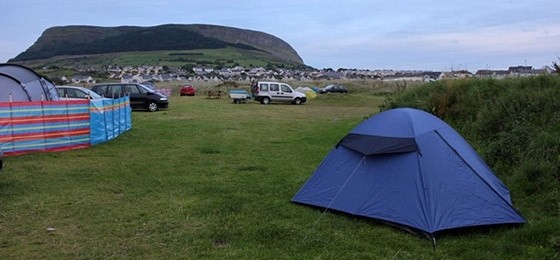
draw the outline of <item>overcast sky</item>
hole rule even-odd
[[[265,32],[277,36],[291,45],[308,65],[317,68],[335,68],[431,70],[466,69],[473,72],[479,69],[506,69],[510,66],[526,65],[538,68],[560,60],[560,0],[548,0],[514,1],[510,0],[443,0],[439,1],[389,0],[383,1],[369,0],[287,0],[277,1],[255,0],[204,0],[200,1],[178,0],[79,0],[3,0],[0,33],[0,63],[13,58],[31,46],[48,27],[70,25],[119,26],[151,26],[165,24],[211,24],[228,26]]]

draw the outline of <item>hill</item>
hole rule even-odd
[[[13,58],[8,62],[23,63],[38,60],[57,60],[77,56],[84,57],[106,54],[127,53],[132,52],[177,51],[233,49],[243,56],[243,53],[253,53],[271,61],[282,62],[289,66],[305,66],[302,59],[289,44],[275,36],[262,32],[223,26],[196,24],[190,25],[168,24],[150,27],[125,26],[113,27],[83,26],[64,26],[52,27],[44,31],[37,41],[24,52]]]

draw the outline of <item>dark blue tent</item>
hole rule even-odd
[[[344,212],[359,216],[370,217],[422,232],[433,238],[435,232],[451,229],[485,225],[525,223],[525,219],[513,207],[508,189],[494,174],[468,143],[451,127],[436,117],[423,111],[409,108],[400,108],[382,112],[364,121],[347,134],[330,152],[312,175],[291,200],[295,202]]]

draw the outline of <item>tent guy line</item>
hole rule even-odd
[[[363,155],[362,160],[354,169],[354,170],[351,175],[347,178],[345,182],[338,191],[336,195],[331,201],[327,207],[323,210],[321,214],[309,230],[302,240],[302,242],[305,241],[310,233],[315,227],[319,222],[321,219],[329,209],[334,200],[337,198],[340,193],[344,188],[348,182],[352,177],[355,172],[358,168],[360,164],[364,161],[366,157],[364,156]]]

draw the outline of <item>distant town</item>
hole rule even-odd
[[[76,67],[74,76],[61,76],[58,80],[64,83],[83,84],[94,84],[99,79],[117,81],[125,83],[150,81],[159,82],[184,81],[193,82],[224,82],[228,81],[243,82],[250,82],[256,80],[305,81],[330,80],[368,80],[391,81],[422,81],[427,82],[445,79],[484,78],[490,78],[501,79],[509,77],[525,77],[553,73],[553,69],[547,66],[537,69],[530,66],[513,66],[505,70],[493,70],[489,69],[479,70],[474,73],[464,70],[440,71],[412,71],[390,70],[344,69],[335,70],[331,69],[306,70],[276,69],[272,70],[261,67],[246,68],[239,66],[231,68],[216,69],[211,67],[194,67],[191,72],[176,68],[168,68],[164,66],[140,66],[136,67],[130,66],[111,66],[109,67]],[[97,79],[91,75],[106,75]]]

